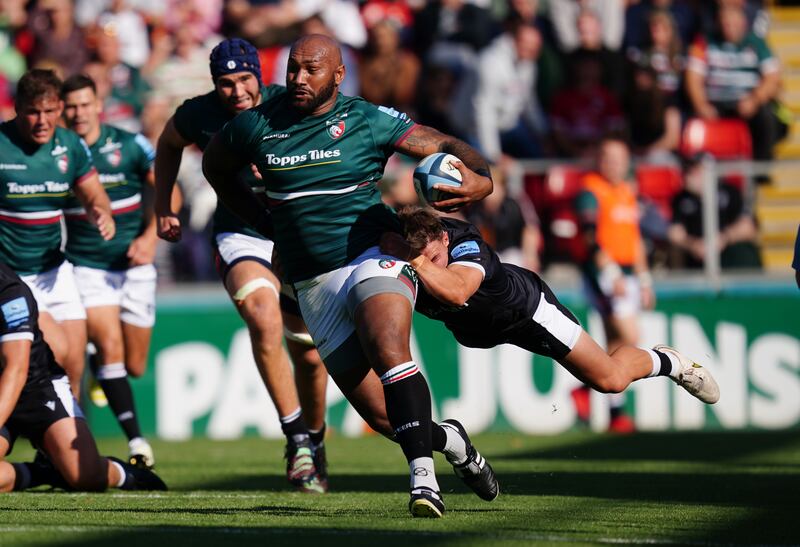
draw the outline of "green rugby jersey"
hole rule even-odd
[[[40,146],[31,145],[22,139],[13,120],[0,124],[0,260],[21,275],[36,274],[57,267],[65,259],[61,249],[61,218],[63,208],[67,206],[70,193],[74,185],[79,184],[95,171],[89,150],[83,140],[71,131],[57,126],[52,141]]]
[[[73,193],[64,213],[67,230],[67,242],[65,252],[68,260],[76,265],[108,270],[123,270],[129,267],[127,251],[133,239],[140,235],[144,227],[144,215],[141,192],[155,155],[154,149],[145,137],[103,124],[97,141],[89,147],[99,178],[109,197],[116,226],[116,234],[110,241],[104,241],[97,228],[88,221],[85,211]]]
[[[415,125],[406,115],[388,108],[375,106],[359,97],[339,96],[330,112],[317,116],[302,117],[289,106],[284,93],[239,115],[222,129],[222,139],[231,150],[242,151],[250,161],[257,165],[263,177],[275,228],[275,238],[280,250],[281,260],[289,281],[300,281],[341,267],[378,242],[383,231],[399,231],[399,224],[393,210],[382,203],[377,183],[381,179],[386,162],[394,150],[394,145],[403,140]]]
[[[205,149],[213,136],[236,115],[226,110],[215,90],[206,94],[186,100],[176,111],[173,117],[175,128],[182,137],[198,146],[201,150]],[[231,212],[223,204],[218,203],[213,219],[213,233],[233,232],[264,239],[261,235]],[[285,90],[284,86],[274,85],[261,87],[261,102]],[[241,174],[252,188],[263,191],[263,184],[256,178],[248,166]]]

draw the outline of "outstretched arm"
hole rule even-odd
[[[263,235],[270,236],[272,231],[270,214],[248,184],[238,174],[245,168],[249,168],[250,161],[238,152],[230,149],[217,134],[212,139],[204,151],[202,164],[205,177],[214,189],[220,201],[231,211],[257,230]]]
[[[175,126],[173,116],[167,123],[157,143],[156,157],[154,164],[155,202],[155,213],[158,237],[173,242],[181,240],[181,226],[177,215],[178,209],[175,208],[174,189],[182,158],[183,149],[192,143],[182,137]]]
[[[443,268],[426,257],[413,250],[406,240],[400,234],[388,232],[383,234],[380,243],[381,251],[409,262],[416,271],[419,277],[428,293],[441,302],[454,306],[463,306],[467,301],[478,289],[483,280],[483,273],[475,268],[453,264]]]
[[[455,164],[462,176],[462,185],[458,187],[436,185],[435,188],[459,196],[431,204],[438,209],[452,209],[480,200],[491,194],[493,186],[487,161],[473,148],[466,143],[454,137],[447,135],[427,126],[417,124],[406,137],[394,147],[399,152],[420,159],[437,152],[449,153],[459,158],[462,162]]]
[[[0,376],[0,428],[3,427],[16,406],[23,388],[27,380],[32,334],[29,339],[24,338],[0,342],[0,360],[3,366]]]

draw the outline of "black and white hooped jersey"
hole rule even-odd
[[[517,266],[501,263],[499,258],[483,239],[477,229],[472,225],[456,219],[442,218],[441,222],[449,237],[448,254],[448,266],[454,264],[479,269],[483,274],[483,280],[478,289],[462,307],[456,307],[441,302],[426,292],[423,282],[417,298],[416,310],[426,316],[441,321],[460,339],[474,336],[485,339],[500,335],[523,320],[529,320],[535,312],[540,298],[540,289],[534,281],[535,274]]]
[[[0,262],[0,344],[16,340],[31,340],[31,345],[28,374],[23,393],[32,388],[42,383],[49,382],[54,375],[63,375],[64,371],[57,364],[49,347],[44,341],[38,325],[38,308],[35,300],[29,288],[10,267]]]

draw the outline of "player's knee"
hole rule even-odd
[[[133,378],[139,378],[145,374],[147,363],[146,356],[142,355],[126,355],[125,365],[128,375]]]
[[[261,339],[275,339],[279,344],[283,333],[283,328],[282,321],[277,304],[277,300],[271,293],[263,289],[250,295],[239,305],[240,313],[247,324],[251,333]]]
[[[630,383],[620,375],[616,374],[605,376],[595,381],[592,386],[596,390],[602,393],[619,393],[625,390]]]

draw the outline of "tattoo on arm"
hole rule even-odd
[[[438,152],[449,153],[461,159],[466,167],[476,172],[482,169],[485,173],[489,173],[489,167],[485,159],[473,148],[466,143],[454,137],[444,134],[433,128],[422,125],[417,125],[399,146],[398,151],[419,158]]]

